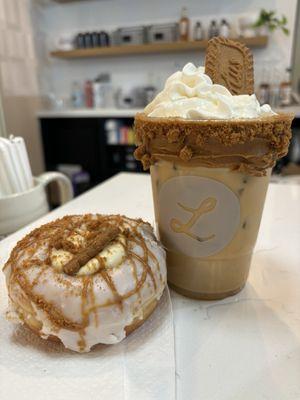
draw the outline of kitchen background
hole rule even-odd
[[[139,171],[140,167],[132,157],[134,137],[132,129],[133,116],[162,86],[167,76],[184,66],[189,60],[199,66],[204,64],[205,39],[218,34],[242,39],[252,48],[255,62],[256,91],[262,102],[271,102],[276,109],[284,105],[300,114],[300,108],[297,104],[297,96],[291,96],[291,69],[293,78],[299,66],[293,65],[293,54],[295,31],[297,27],[297,0],[235,0],[229,1],[207,0],[173,0],[168,2],[139,0],[79,0],[75,1],[27,0],[0,0],[0,85],[7,132],[23,136],[26,141],[34,175],[46,170],[58,169],[73,178],[75,191],[79,193],[119,171]],[[298,173],[297,164],[300,160],[299,120],[294,123],[294,145],[290,160],[285,159],[277,165],[276,172]],[[279,19],[279,28],[271,32],[264,26],[253,29],[262,8],[268,11],[273,10]],[[175,42],[170,45],[164,42]]]

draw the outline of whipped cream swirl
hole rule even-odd
[[[144,112],[151,117],[176,117],[199,120],[204,119],[248,119],[271,115],[275,114],[268,104],[260,106],[255,94],[249,95],[232,95],[226,87],[218,84],[213,84],[209,76],[204,73],[204,67],[196,67],[192,62],[185,65],[182,71],[178,71],[171,75],[167,80],[164,88],[145,109]]]

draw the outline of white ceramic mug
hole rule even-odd
[[[60,200],[61,205],[65,203],[73,198],[73,190],[70,180],[63,174],[56,172],[46,172],[37,177],[34,178],[34,187],[29,190],[0,198],[0,236],[5,236],[12,233],[37,219],[49,211],[49,207],[46,192],[46,186],[53,181],[57,182],[59,190]]]

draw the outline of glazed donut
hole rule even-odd
[[[66,348],[80,352],[87,352],[97,343],[110,344],[119,342],[128,334],[142,324],[155,308],[164,290],[166,283],[166,270],[165,251],[155,237],[151,225],[139,219],[132,219],[117,215],[86,214],[68,216],[49,223],[33,231],[17,244],[4,267],[10,303],[10,307],[7,315],[9,319],[23,323],[44,339],[60,340]]]

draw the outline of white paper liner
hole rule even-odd
[[[41,339],[24,326],[12,324],[5,319],[5,312],[7,308],[7,292],[3,273],[0,273],[0,399],[45,400],[91,399],[112,400],[130,400],[135,399],[152,400],[175,400],[175,364],[173,322],[171,303],[168,288],[165,292],[152,316],[138,329],[122,342],[111,346],[99,345],[89,353],[80,354],[64,349],[63,345]],[[2,246],[0,257],[1,269],[11,246]],[[10,241],[7,238],[5,245]]]

